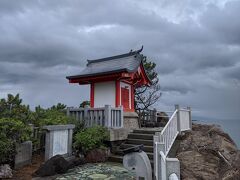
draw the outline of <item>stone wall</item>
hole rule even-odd
[[[125,128],[122,128],[118,129],[109,129],[110,137],[110,141],[113,141],[126,140],[128,136],[129,131],[130,130]]]

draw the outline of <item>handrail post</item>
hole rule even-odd
[[[105,127],[111,128],[110,127],[112,126],[111,119],[111,106],[109,105],[105,105],[105,110],[104,108],[105,113],[104,111],[105,115]]]
[[[191,107],[187,107],[187,109],[189,112],[189,127],[191,131],[192,129],[192,124],[191,111]]]
[[[181,129],[180,118],[180,110],[179,105],[175,105],[175,110],[177,110],[177,129],[179,133],[181,133]]]
[[[157,131],[153,137],[153,149],[154,153],[153,155],[154,163],[154,167],[153,167],[155,179],[158,179],[158,167],[159,161],[158,157],[159,159],[158,155],[159,157],[158,148],[158,144],[160,140],[159,139],[159,134],[157,134]]]
[[[156,124],[157,122],[157,111],[155,107],[153,110],[154,120]]]
[[[121,113],[120,118],[121,118],[120,121],[120,126],[121,128],[124,127],[124,121],[123,110],[123,106],[121,104],[120,109],[120,115]]]

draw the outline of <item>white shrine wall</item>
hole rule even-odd
[[[112,105],[110,106],[115,107],[115,102],[116,90],[115,81],[108,81],[110,82],[105,82],[95,83],[94,86],[94,107],[104,107],[106,105]]]

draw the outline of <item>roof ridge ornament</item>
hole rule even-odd
[[[140,53],[143,49],[143,44],[140,49],[135,51],[134,51],[131,49],[129,53],[129,54],[134,53]]]
[[[143,49],[143,44],[141,48],[142,49],[140,49],[135,52],[140,53]]]

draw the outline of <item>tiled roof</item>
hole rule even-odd
[[[100,59],[92,60],[88,60],[88,62],[87,67],[83,70],[77,75],[72,76],[68,76],[67,79],[86,77],[99,75],[115,73],[116,72],[136,72],[142,60],[142,55],[138,53],[140,53],[142,49],[141,49],[137,51],[131,51],[128,53],[110,57]]]

